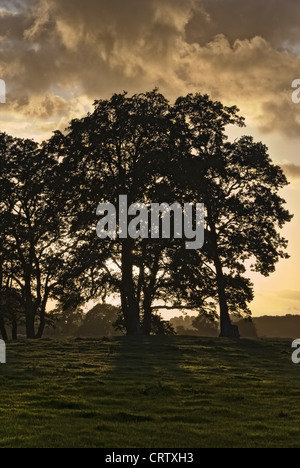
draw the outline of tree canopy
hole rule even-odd
[[[280,234],[280,229],[292,219],[279,192],[288,183],[282,169],[273,163],[265,146],[247,135],[231,143],[226,135],[227,125],[245,126],[236,107],[226,107],[204,95],[197,94],[180,97],[172,106],[158,90],[129,97],[126,93],[113,95],[111,99],[95,101],[93,113],[71,122],[66,132],[56,132],[50,140],[39,145],[32,141],[13,138],[0,134],[0,212],[1,216],[0,249],[0,331],[6,340],[5,325],[8,319],[4,305],[9,290],[18,304],[18,314],[23,314],[28,338],[41,337],[47,321],[47,304],[50,298],[57,301],[64,311],[75,308],[92,298],[104,300],[113,296],[119,297],[127,335],[149,334],[154,330],[156,313],[162,309],[193,310],[202,317],[217,318],[219,309],[221,336],[237,337],[237,329],[231,323],[230,315],[251,316],[249,305],[254,295],[253,286],[247,276],[245,262],[250,261],[252,269],[266,276],[273,272],[279,259],[287,257],[287,242]],[[205,207],[205,244],[201,250],[186,250],[184,237],[179,240],[173,231],[169,239],[137,238],[99,239],[96,235],[96,209],[99,204],[109,202],[119,209],[119,195],[127,195],[128,203],[189,204],[203,203]]]

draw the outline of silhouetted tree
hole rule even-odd
[[[71,337],[76,335],[77,330],[83,324],[84,314],[82,308],[80,307],[81,301],[78,296],[77,292],[73,292],[68,295],[66,290],[63,294],[58,295],[57,306],[54,310],[48,313],[49,324],[47,332],[47,336]]]
[[[176,332],[171,322],[163,319],[160,314],[153,312],[151,315],[151,335],[158,335],[169,336],[176,335]],[[119,314],[116,320],[113,325],[115,330],[119,331],[124,334],[127,333],[126,326],[123,315]]]
[[[98,304],[89,311],[84,317],[83,322],[76,332],[76,336],[87,337],[97,337],[104,336],[108,337],[116,335],[113,325],[117,319],[120,312],[118,308],[114,306],[107,304]]]
[[[2,322],[4,338],[6,341],[8,338],[6,330],[8,326],[11,331],[11,336],[13,340],[18,340],[18,326],[24,324],[24,309],[22,305],[22,299],[18,291],[10,288],[10,284],[4,289],[3,287],[0,293],[0,313],[1,317],[0,321]]]
[[[82,119],[73,121],[66,135],[57,132],[46,147],[58,163],[58,185],[59,211],[63,212],[63,225],[68,227],[69,265],[60,283],[69,289],[79,291],[80,300],[99,296],[104,300],[109,293],[120,293],[124,321],[128,335],[151,334],[153,312],[163,308],[191,310],[214,317],[219,304],[221,336],[238,337],[237,327],[231,324],[230,314],[250,316],[248,304],[253,298],[253,285],[245,276],[245,260],[253,260],[252,269],[266,275],[271,273],[279,259],[288,257],[285,251],[287,243],[277,232],[291,217],[277,191],[287,185],[285,176],[279,167],[272,164],[264,145],[246,136],[232,143],[227,141],[226,130],[227,125],[245,125],[236,107],[225,107],[220,103],[198,94],[178,99],[173,107],[155,90],[152,92],[128,97],[126,93],[113,96],[110,100],[96,101],[94,112]],[[128,204],[139,202],[147,203],[158,202],[205,203],[206,243],[201,251],[186,251],[183,240],[124,239],[99,241],[95,232],[96,219],[95,212],[99,203],[110,202],[119,209],[119,195],[128,195]]]
[[[208,319],[207,317],[200,315],[194,319],[192,323],[193,327],[197,330],[197,334],[201,336],[211,337],[215,337],[218,336],[219,330],[217,323],[213,321]]]
[[[64,137],[57,133],[50,144],[57,155],[63,159],[62,167],[65,211],[70,227],[69,233],[73,240],[74,273],[78,275],[80,269],[84,272],[82,277],[91,298],[101,294],[104,299],[108,292],[119,292],[128,335],[151,332],[151,317],[153,301],[160,296],[157,281],[161,270],[165,271],[166,248],[169,242],[155,242],[129,238],[115,241],[108,240],[100,242],[92,228],[96,223],[95,210],[99,203],[109,201],[119,208],[119,194],[128,195],[128,205],[135,202],[167,201],[173,199],[173,190],[169,183],[166,168],[170,164],[174,139],[170,133],[169,104],[162,95],[156,91],[129,98],[126,94],[114,95],[110,101],[96,101],[94,113],[79,121],[72,121],[68,134]],[[143,314],[145,323],[140,323]],[[160,177],[163,172],[165,178]]]
[[[39,148],[36,142],[9,137],[5,134],[0,134],[0,153],[1,175],[0,181],[1,243],[0,249],[1,265],[0,285],[2,293],[4,287],[17,292],[20,306],[24,310],[27,338],[38,338],[42,337],[46,322],[46,309],[47,303],[57,285],[58,277],[63,268],[68,248],[66,237],[66,231],[62,226],[59,212],[55,204],[56,198],[53,191],[55,184],[55,161],[44,148]]]
[[[224,107],[221,103],[210,101],[208,97],[197,94],[178,99],[175,105],[175,114],[183,129],[183,137],[190,145],[190,151],[178,166],[178,187],[184,173],[187,181],[182,185],[183,193],[187,190],[194,192],[195,201],[201,199],[206,206],[206,244],[201,253],[215,277],[220,309],[221,336],[236,337],[237,331],[230,321],[230,312],[247,312],[247,302],[253,299],[253,292],[251,282],[242,276],[245,272],[245,261],[252,260],[252,269],[266,276],[275,270],[275,266],[280,258],[289,258],[285,251],[288,242],[279,235],[277,228],[282,228],[285,223],[290,221],[292,217],[284,207],[285,201],[277,195],[279,190],[287,185],[287,181],[280,167],[273,164],[267,152],[267,148],[261,143],[255,143],[251,137],[243,137],[233,143],[229,143],[225,131],[228,125],[244,126],[244,120],[238,116],[236,107]]]

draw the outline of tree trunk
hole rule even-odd
[[[127,239],[123,241],[122,250],[122,284],[121,288],[122,306],[127,334],[129,336],[136,336],[141,335],[140,316],[139,304],[136,296],[133,275],[133,256],[132,252],[134,245],[133,239]]]
[[[12,323],[12,339],[13,341],[17,341],[18,339],[18,326],[17,319],[15,318],[13,318]]]
[[[159,249],[155,254],[153,265],[152,267],[150,281],[148,287],[145,288],[143,306],[144,312],[143,331],[145,335],[150,336],[152,329],[152,305],[153,299],[155,292],[155,287],[157,279],[157,275],[159,270],[159,261],[161,252]]]
[[[2,336],[2,338],[4,341],[8,341],[8,336],[5,325],[3,317],[1,313],[0,314],[0,332]]]
[[[46,306],[48,298],[48,294],[49,292],[46,288],[45,295],[44,300],[43,300],[40,313],[40,322],[38,331],[35,337],[37,338],[35,339],[41,339],[43,336],[45,330],[46,324]]]
[[[233,325],[230,318],[227,300],[225,284],[225,279],[222,264],[218,252],[218,239],[210,205],[207,203],[208,222],[210,229],[214,265],[216,270],[216,278],[218,291],[220,312],[220,337],[233,338],[239,338],[239,332],[238,327]]]
[[[229,313],[226,294],[224,276],[222,266],[218,255],[216,255],[214,261],[217,277],[217,283],[219,300],[220,312],[220,337],[235,338],[239,338],[239,334],[238,327],[233,325],[232,324]]]
[[[45,314],[41,314],[39,326],[38,331],[35,336],[36,339],[40,339],[44,336],[43,335],[45,328],[46,324],[45,319]]]
[[[150,302],[150,306],[148,303],[146,306],[144,302],[144,312],[143,329],[143,333],[147,336],[149,336],[151,334],[152,328],[152,315],[151,300]]]
[[[26,312],[26,335],[28,339],[35,339],[35,319],[34,315],[31,311],[27,311],[29,312]]]

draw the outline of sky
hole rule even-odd
[[[300,313],[300,291],[299,276],[300,254],[299,238],[300,226],[300,105],[292,102],[292,82],[300,77],[300,0],[175,0],[0,0],[0,79],[5,80],[7,89],[6,104],[0,104],[0,130],[19,137],[33,138],[40,141],[49,137],[55,129],[64,130],[72,118],[82,116],[91,109],[94,100],[111,97],[112,93],[125,91],[131,93],[144,92],[158,87],[171,101],[190,92],[208,93],[212,99],[221,101],[226,105],[237,105],[246,119],[247,129],[229,130],[230,139],[247,133],[267,145],[272,159],[283,167],[291,184],[282,193],[295,219],[283,231],[289,242],[290,260],[280,262],[275,273],[267,279],[251,273],[255,286],[256,298],[252,306],[253,315],[278,315]]]

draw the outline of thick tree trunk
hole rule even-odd
[[[211,240],[212,244],[213,256],[214,265],[216,270],[216,278],[218,291],[220,312],[220,337],[233,338],[240,338],[238,327],[233,325],[230,318],[227,300],[225,284],[225,279],[222,264],[218,252],[218,241],[215,224],[213,218],[211,208],[207,203],[208,223],[210,228]]]
[[[17,320],[15,317],[12,321],[12,339],[13,341],[17,341],[18,337],[18,325]]]
[[[33,311],[26,311],[26,335],[28,339],[35,339],[35,318],[33,313],[31,312]]]
[[[217,255],[216,256],[214,262],[216,270],[217,278],[217,283],[219,300],[220,312],[220,337],[235,338],[239,338],[239,332],[237,326],[232,325],[229,313],[226,295],[224,276],[221,263]]]
[[[137,336],[142,334],[140,323],[140,315],[139,304],[136,296],[133,275],[133,256],[132,251],[135,243],[130,239],[123,240],[122,251],[122,284],[121,288],[122,306],[122,310],[124,315],[126,330],[128,336]]]
[[[5,325],[3,317],[1,313],[0,314],[0,332],[2,336],[2,338],[4,341],[8,341],[8,336]]]

